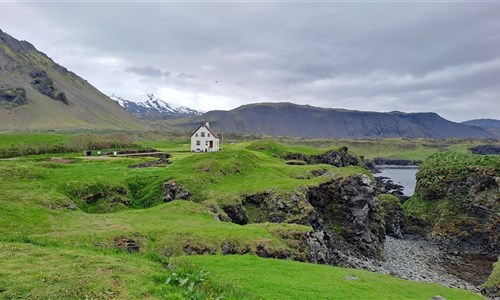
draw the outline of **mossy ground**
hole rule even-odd
[[[498,289],[500,289],[500,257],[497,262],[494,265],[493,271],[488,280],[484,285],[484,287],[494,287]]]
[[[84,159],[78,154],[56,154],[73,162],[66,165],[49,160],[54,154],[32,156],[0,161],[0,298],[84,298],[107,299],[153,298],[180,299],[187,297],[185,286],[177,286],[165,283],[173,271],[165,267],[189,247],[200,249],[205,253],[221,254],[221,245],[230,244],[240,249],[250,249],[260,244],[270,249],[288,249],[292,246],[282,237],[284,232],[306,232],[312,229],[308,226],[264,223],[241,226],[231,223],[218,221],[208,209],[210,205],[239,201],[242,195],[269,190],[290,191],[302,186],[317,185],[332,178],[327,176],[310,177],[311,172],[319,168],[329,170],[332,176],[342,177],[366,171],[358,167],[340,168],[325,165],[290,166],[278,157],[283,151],[313,153],[315,148],[289,147],[267,142],[262,144],[246,143],[230,145],[223,152],[202,154],[185,152],[186,142],[160,142],[157,147],[153,142],[143,142],[149,146],[172,152],[172,165],[131,170],[128,166],[151,158]],[[201,268],[210,272],[207,285],[198,296],[225,295],[234,299],[257,298],[276,299],[286,290],[290,299],[319,299],[326,295],[341,296],[348,292],[351,298],[383,298],[389,292],[397,298],[412,298],[409,293],[420,295],[440,294],[450,299],[476,299],[474,294],[433,285],[417,284],[381,275],[366,275],[360,271],[272,260],[261,260],[251,256],[199,256],[192,261]],[[161,184],[168,180],[175,180],[190,190],[194,201],[175,201],[163,204]],[[117,237],[135,239],[140,245],[139,253],[129,254],[114,243]],[[360,274],[360,288],[351,288],[353,283],[340,279],[345,272]],[[320,278],[329,278],[331,285],[317,284]],[[53,136],[41,140],[53,139],[54,144],[66,137]],[[14,141],[0,140],[0,146]],[[290,274],[286,278],[278,274]]]

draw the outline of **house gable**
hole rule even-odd
[[[191,135],[191,152],[206,152],[219,151],[219,139],[216,133],[210,128],[208,122],[199,126]]]

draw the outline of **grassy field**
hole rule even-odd
[[[426,299],[438,294],[448,299],[477,299],[475,294],[434,285],[415,283],[367,272],[285,261],[259,259],[253,256],[194,256],[188,262],[196,266],[185,267],[183,255],[189,247],[198,253],[221,254],[223,245],[231,245],[240,253],[250,252],[260,245],[269,249],[294,251],[292,241],[283,237],[289,234],[309,232],[312,228],[302,225],[267,223],[241,225],[218,221],[209,208],[238,200],[246,194],[271,190],[283,192],[292,191],[300,187],[317,185],[330,179],[367,171],[357,167],[337,168],[327,165],[294,166],[286,164],[278,155],[287,152],[318,153],[318,149],[311,145],[286,146],[271,142],[246,142],[227,145],[226,150],[215,153],[190,153],[186,141],[139,141],[143,147],[152,147],[172,153],[171,164],[163,167],[133,168],[128,166],[153,159],[141,158],[87,159],[75,153],[35,155],[0,161],[0,298],[65,299],[83,298],[100,299],[160,298],[167,299],[203,299],[224,296],[228,299],[342,299],[348,294],[350,298],[413,299]],[[34,145],[66,142],[70,137],[58,134],[24,135],[0,135],[0,148],[21,142]],[[193,201],[163,202],[162,183],[172,179],[189,190]],[[133,239],[140,247],[139,252],[130,254],[116,242],[123,239]],[[332,173],[327,176],[308,176],[316,169],[326,169]],[[360,280],[346,281],[346,275],[356,275]],[[64,162],[50,160],[54,156],[66,158]]]

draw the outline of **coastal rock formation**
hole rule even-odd
[[[364,164],[362,160],[353,155],[348,153],[348,147],[343,147],[338,150],[331,150],[319,155],[307,155],[300,153],[290,153],[285,155],[284,158],[287,160],[303,161],[308,164],[328,164],[337,167],[344,167],[352,165],[356,166],[357,165],[363,166]]]
[[[413,227],[426,227],[426,233],[442,241],[443,245],[453,252],[472,254],[482,254],[491,256],[495,259],[500,253],[500,168],[498,168],[498,159],[473,155],[443,154],[432,157],[424,163],[417,174],[417,183],[414,198],[407,207],[406,211]],[[432,211],[418,210],[425,206],[435,207]]]
[[[308,194],[308,199],[317,212],[318,217],[312,222],[313,228],[318,229],[326,227],[338,232],[348,242],[354,245],[366,256],[372,258],[382,258],[382,254],[383,244],[385,240],[385,226],[379,205],[379,201],[375,192],[375,186],[368,176],[359,174],[347,178],[341,181],[333,181],[311,189]]]
[[[311,261],[329,261],[331,265],[338,260],[339,254],[334,254],[339,244],[330,242],[333,236],[341,238],[352,251],[373,259],[379,259],[383,257],[382,251],[385,238],[385,223],[376,193],[374,182],[366,175],[358,174],[342,179],[336,179],[315,187],[301,188],[289,193],[276,193],[268,192],[252,195],[248,195],[243,199],[244,208],[232,206],[225,206],[224,210],[235,223],[241,224],[247,220],[251,222],[279,222],[303,224],[310,224],[314,230],[308,238],[308,243],[312,248],[327,249],[321,252],[318,257],[311,256]]]

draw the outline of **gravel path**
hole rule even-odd
[[[430,241],[409,236],[402,240],[387,236],[385,244],[385,251],[386,261],[381,263],[381,265],[376,267],[379,272],[391,274],[400,278],[412,280],[416,281],[431,282],[451,287],[467,289],[474,291],[479,291],[480,287],[465,281],[447,272],[445,266],[450,263],[460,263],[460,258],[448,255],[436,245]]]

